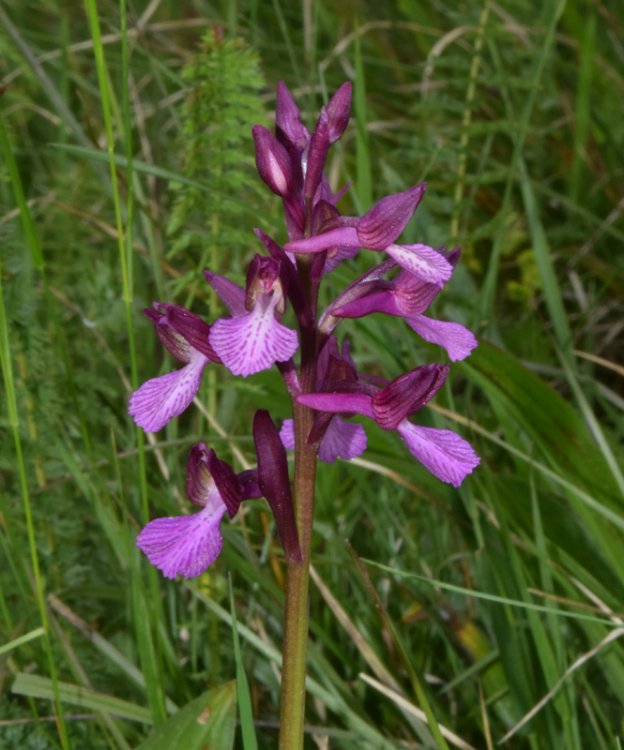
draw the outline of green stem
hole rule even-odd
[[[300,542],[303,558],[301,562],[288,564],[287,573],[284,636],[282,658],[282,676],[279,750],[300,750],[303,746],[303,732],[305,713],[305,687],[307,647],[309,620],[309,596],[310,542],[311,538],[317,451],[316,446],[297,444],[295,467],[295,499]],[[295,431],[306,436],[311,425],[311,410],[295,407]]]
[[[313,411],[294,402],[293,407],[295,438],[295,465],[294,492],[295,512],[302,556],[301,562],[289,564],[287,570],[284,634],[282,653],[282,673],[279,750],[302,750],[305,713],[305,687],[307,647],[309,623],[309,587],[310,553],[313,520],[316,468],[318,446],[306,444],[313,420]],[[300,383],[302,392],[313,391],[316,372],[316,326],[301,327],[301,362]],[[310,278],[309,258],[302,258],[299,262],[299,271],[308,297],[307,302],[311,311],[316,311],[316,290]]]

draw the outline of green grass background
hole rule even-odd
[[[205,378],[197,407],[153,437],[136,430],[126,412],[127,396],[139,383],[173,367],[140,310],[154,299],[180,303],[211,319],[221,313],[200,272],[207,267],[241,281],[246,263],[260,248],[252,226],[284,239],[278,202],[254,173],[250,124],[273,122],[275,84],[282,78],[293,89],[309,125],[327,96],[346,79],[354,83],[353,121],[328,163],[334,186],[354,182],[341,207],[347,213],[366,210],[376,198],[426,179],[428,192],[403,238],[463,248],[462,263],[434,313],[471,326],[482,345],[451,377],[421,422],[455,429],[475,445],[483,464],[458,490],[442,485],[413,461],[396,435],[369,428],[369,449],[361,461],[321,467],[319,472],[309,659],[306,748],[619,748],[624,730],[624,531],[622,455],[624,396],[624,172],[624,27],[619,0],[415,2],[246,1],[2,0],[0,4],[0,349],[4,389],[0,420],[0,748],[270,748],[276,745],[284,567],[264,503],[253,502],[226,528],[223,557],[198,580],[167,582],[134,549],[135,535],[147,518],[185,511],[184,465],[190,445],[202,438],[239,469],[252,461],[251,416],[260,404],[282,419],[290,409],[277,373],[264,373],[244,381],[213,367]],[[418,340],[402,321],[376,316],[344,325],[361,368],[392,377],[443,354]],[[375,259],[370,254],[340,267],[325,283],[326,301]]]

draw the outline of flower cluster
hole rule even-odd
[[[398,244],[398,240],[424,194],[425,183],[383,198],[361,217],[342,215],[336,206],[344,191],[334,194],[323,171],[330,146],[341,137],[349,121],[351,85],[345,82],[321,111],[312,133],[302,123],[298,107],[284,83],[278,85],[275,135],[260,125],[253,127],[258,174],[273,192],[282,198],[288,239],[282,245],[258,229],[254,230],[268,254],[257,254],[250,263],[244,288],[209,270],[204,275],[229,312],[210,325],[191,312],[174,304],[156,303],[145,311],[163,344],[184,367],[147,382],[131,396],[129,410],[136,423],[147,431],[157,431],[188,407],[199,389],[203,370],[210,363],[224,366],[234,375],[246,377],[277,365],[293,402],[315,412],[305,441],[317,448],[320,461],[349,460],[364,453],[367,442],[364,426],[346,420],[360,414],[387,430],[396,430],[416,459],[441,480],[457,487],[480,461],[469,444],[452,431],[415,425],[409,418],[432,399],[448,377],[449,365],[422,365],[390,381],[358,373],[345,339],[340,346],[335,331],[342,320],[378,313],[403,318],[420,337],[445,349],[452,362],[466,358],[477,344],[474,335],[460,324],[432,319],[423,314],[450,279],[459,257],[459,250],[435,249],[423,244]],[[286,420],[278,431],[267,411],[257,411],[253,426],[258,468],[237,474],[202,443],[192,448],[187,469],[187,496],[202,509],[193,515],[157,519],[147,524],[137,539],[138,546],[166,577],[198,575],[217,558],[222,546],[220,524],[225,512],[234,517],[242,500],[264,496],[272,510],[288,561],[301,559],[289,481],[286,450],[295,450],[294,420]],[[317,303],[319,285],[325,275],[363,249],[383,253],[381,262],[351,283],[319,314]],[[298,331],[281,323],[290,301]]]

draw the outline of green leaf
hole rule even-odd
[[[460,365],[469,378],[479,386],[492,401],[502,406],[518,427],[528,434],[540,450],[541,455],[548,457],[552,467],[569,480],[591,493],[616,512],[620,511],[619,494],[607,462],[589,433],[585,423],[573,407],[560,396],[554,389],[525,367],[516,358],[491,344],[482,340],[468,362]]]
[[[166,748],[181,748],[185,750],[203,750],[208,747],[212,750],[231,750],[234,741],[236,714],[236,686],[234,680],[204,693],[189,703],[162,725],[158,726],[136,750],[162,750]]]
[[[59,681],[56,686],[61,703],[68,703],[92,710],[110,714],[133,721],[151,724],[152,718],[149,710],[137,705],[110,695],[99,693],[89,688]],[[51,679],[43,676],[24,673],[18,673],[12,687],[12,693],[37,698],[53,700],[55,696],[55,687]]]

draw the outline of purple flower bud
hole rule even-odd
[[[310,135],[306,127],[301,123],[300,116],[300,112],[290,92],[282,80],[278,85],[277,90],[276,113],[276,133],[279,140],[283,143],[287,143],[295,147],[298,152],[302,152],[305,148],[309,141]]]
[[[349,120],[352,90],[352,86],[350,82],[344,82],[335,93],[325,108],[328,116],[329,128],[329,137],[330,143],[334,143],[339,139],[346,128]]]
[[[319,117],[311,137],[307,157],[304,181],[304,195],[310,201],[313,199],[320,184],[330,144],[329,135],[329,125],[327,113],[323,109]]]
[[[253,425],[253,433],[257,456],[259,485],[272,510],[288,563],[300,562],[302,559],[289,480],[286,452],[271,418],[267,410],[258,410],[255,415]]]
[[[256,165],[260,176],[273,192],[282,197],[288,196],[292,188],[293,179],[291,159],[286,149],[267,129],[260,125],[255,125],[252,130],[256,151]]]

